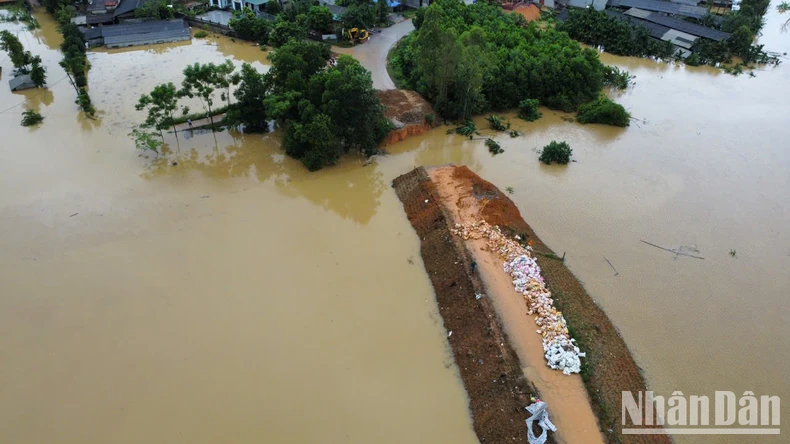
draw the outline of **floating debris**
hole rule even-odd
[[[557,432],[556,426],[550,421],[547,410],[547,406],[545,402],[538,400],[533,404],[525,408],[531,415],[526,421],[528,429],[528,442],[531,444],[544,444],[547,440],[547,431]],[[534,436],[533,422],[537,422],[541,430],[541,434],[538,436]]]
[[[563,314],[554,307],[552,296],[547,288],[536,260],[532,256],[532,250],[530,246],[525,247],[504,235],[499,228],[484,221],[464,225],[456,224],[452,232],[465,240],[474,239],[487,239],[487,246],[505,259],[504,271],[512,277],[515,290],[523,295],[527,302],[528,314],[535,315],[535,323],[539,328],[535,331],[541,335],[546,359],[549,366],[554,369],[562,370],[564,374],[579,373],[581,365],[580,358],[585,356],[575,344],[575,340],[571,338]]]

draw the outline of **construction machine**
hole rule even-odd
[[[366,29],[352,28],[348,32],[349,38],[352,44],[357,43],[363,43],[369,39],[369,33]]]

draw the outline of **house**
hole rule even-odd
[[[227,9],[232,7],[231,2],[232,4],[231,0],[209,0],[209,5],[221,9]]]
[[[191,39],[189,27],[183,19],[174,19],[172,20],[148,21],[132,23],[127,23],[82,30],[83,36],[90,47],[105,45],[109,48],[115,48],[171,42],[184,41]]]
[[[266,4],[268,0],[209,0],[209,5],[222,9],[228,9],[241,11],[245,7],[259,13],[264,11]]]
[[[597,11],[601,11],[605,9],[608,0],[569,0],[568,4],[572,7],[581,8],[589,8],[591,7]]]
[[[30,76],[26,74],[24,74],[12,78],[9,82],[9,86],[12,92],[17,91],[34,88],[36,87]]]
[[[79,28],[88,47],[91,48],[103,45],[103,27],[96,27],[92,28]]]
[[[333,15],[333,19],[336,21],[340,21],[342,17],[345,13],[348,7],[340,6],[336,5],[335,0],[320,0],[319,2],[321,6],[325,6],[329,8],[330,11]]]

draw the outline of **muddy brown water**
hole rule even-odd
[[[418,241],[388,183],[417,165],[464,164],[503,189],[510,186],[525,219],[556,252],[567,252],[567,262],[617,325],[657,393],[712,394],[715,389],[790,397],[785,368],[789,358],[790,227],[790,131],[790,63],[756,72],[757,78],[734,77],[709,68],[692,68],[603,55],[601,59],[636,74],[636,86],[615,95],[640,121],[626,130],[574,124],[548,109],[537,123],[511,122],[525,134],[517,139],[496,135],[506,152],[493,158],[480,141],[445,135],[445,127],[388,147],[391,154],[367,166],[352,156],[337,166],[311,175],[281,152],[279,132],[263,136],[229,132],[168,136],[168,153],[157,158],[139,156],[127,134],[143,116],[132,109],[137,97],[162,81],[178,81],[186,63],[231,60],[265,66],[265,54],[255,46],[216,37],[173,45],[91,52],[90,93],[100,112],[96,121],[78,116],[74,93],[58,65],[60,39],[51,20],[39,13],[42,29],[34,32],[4,22],[48,67],[50,89],[10,93],[6,86],[11,64],[0,55],[4,73],[0,94],[0,441],[9,443],[202,442],[475,442],[464,394],[451,360],[428,280],[420,262]],[[539,165],[537,150],[553,139],[569,141],[577,162],[565,167]],[[761,42],[773,51],[790,51],[790,42],[772,5]],[[38,109],[46,119],[38,129],[19,126],[23,109]],[[692,249],[706,260],[679,257],[641,243],[640,239],[670,248]],[[677,442],[755,442],[734,437],[677,437]],[[779,437],[760,437],[760,442],[783,442]],[[378,57],[364,57],[367,63],[381,63]],[[616,278],[603,256],[618,269]]]

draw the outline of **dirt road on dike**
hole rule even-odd
[[[465,241],[467,248],[478,265],[483,282],[487,291],[486,297],[490,298],[513,348],[518,356],[525,376],[538,390],[542,400],[548,403],[552,422],[559,428],[554,438],[561,443],[603,443],[595,415],[590,405],[586,389],[579,375],[565,375],[546,366],[540,334],[535,333],[535,325],[531,316],[526,316],[523,297],[514,291],[511,278],[502,269],[502,259],[487,247],[485,239],[470,239]],[[450,214],[454,223],[465,224],[480,220],[482,210],[477,199],[454,178],[455,167],[428,168],[429,175],[443,204]]]

